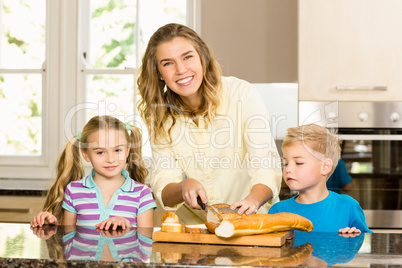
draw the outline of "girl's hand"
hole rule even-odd
[[[341,235],[348,234],[359,235],[361,232],[362,231],[354,227],[350,228],[351,227],[347,227],[345,228],[339,229],[339,234],[343,234]]]
[[[231,209],[234,209],[239,208],[238,210],[238,214],[240,215],[244,213],[247,215],[250,215],[256,213],[259,207],[259,205],[257,201],[249,199],[243,199],[245,200],[238,201],[234,203],[231,205]]]
[[[114,231],[120,226],[124,231],[126,228],[127,227],[133,227],[130,222],[130,221],[123,217],[118,217],[113,217],[103,221],[101,223],[94,225],[100,229],[109,230],[110,226],[113,226],[112,229]]]
[[[41,227],[45,224],[53,224],[57,225],[59,224],[57,218],[52,214],[46,211],[42,211],[44,212],[41,212],[33,218],[30,224],[33,227]]]
[[[191,208],[196,209],[202,209],[198,203],[197,198],[199,195],[201,199],[204,204],[208,203],[207,202],[207,196],[204,188],[202,184],[198,181],[194,179],[188,178],[182,182],[182,197],[185,203],[187,203]]]
[[[99,230],[100,233],[103,237],[114,238],[120,237],[125,235],[125,234],[129,232],[125,229],[121,229],[117,230]]]
[[[48,225],[50,226],[45,226],[49,228],[36,227],[32,227],[31,225],[31,230],[32,230],[34,235],[35,235],[39,238],[46,240],[53,236],[57,231],[57,225]]]

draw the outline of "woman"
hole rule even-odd
[[[166,210],[175,210],[183,223],[205,222],[205,213],[200,212],[201,207],[197,202],[198,196],[204,204],[224,203],[231,204],[232,208],[239,208],[238,213],[254,214],[260,207],[261,212],[266,213],[271,205],[278,201],[281,178],[280,162],[276,147],[271,135],[266,110],[258,93],[248,82],[232,77],[221,77],[219,64],[215,61],[207,44],[190,28],[177,24],[167,24],[156,31],[150,39],[143,59],[139,77],[137,81],[141,98],[138,107],[141,115],[144,119],[150,133],[153,157],[155,166],[151,175],[151,187],[158,202]]]

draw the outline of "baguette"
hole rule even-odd
[[[244,215],[240,215],[237,213],[238,209],[234,210],[230,208],[230,205],[219,203],[220,204],[215,204],[207,207],[206,209],[207,215],[206,214],[207,221],[205,224],[209,232],[214,233],[215,233],[215,230],[223,220],[231,220],[240,219],[245,216]]]
[[[268,214],[255,214],[243,217],[239,219],[231,220],[224,220],[216,227],[214,231],[216,235],[227,238],[230,237],[248,235],[261,234],[279,231],[298,230],[302,231],[311,232],[313,228],[311,221],[299,215],[291,213],[283,212],[284,213]]]

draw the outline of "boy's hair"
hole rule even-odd
[[[93,116],[84,127],[80,139],[75,136],[68,142],[59,159],[57,165],[57,178],[48,192],[43,210],[51,213],[61,222],[63,214],[62,204],[64,197],[64,189],[70,182],[82,179],[85,175],[84,171],[84,167],[81,160],[80,147],[83,151],[88,149],[88,137],[93,133],[100,130],[111,129],[115,129],[120,131],[124,131],[126,140],[130,150],[127,160],[127,169],[131,178],[143,184],[148,174],[148,171],[142,159],[142,142],[140,129],[130,125],[131,134],[129,134],[124,123],[112,116]]]
[[[340,146],[341,142],[337,137],[337,133],[335,129],[328,129],[324,127],[314,124],[308,124],[292,128],[288,128],[286,137],[284,139],[282,146],[282,150],[287,147],[293,146],[298,143],[302,143],[308,151],[321,161],[328,158],[332,160],[333,164],[332,171],[329,173],[328,178],[333,172],[340,158],[341,148]]]

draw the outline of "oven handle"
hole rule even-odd
[[[402,141],[402,135],[374,135],[370,134],[366,135],[343,134],[339,134],[339,138],[342,140],[397,140]]]

